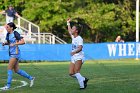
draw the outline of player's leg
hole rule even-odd
[[[74,71],[75,67],[75,63],[74,58],[76,57],[72,56],[71,59],[71,61],[69,67],[69,75],[74,78],[76,78],[75,75],[75,69]]]
[[[75,70],[74,72],[75,64],[71,62],[70,61],[69,70],[69,75],[74,78],[75,78]]]
[[[12,22],[14,21],[14,18],[12,17],[11,16],[9,21]]]
[[[8,72],[7,85],[9,88],[11,86],[12,76],[13,74],[12,69],[13,69],[16,62],[16,58],[10,58],[8,66]]]
[[[8,24],[10,19],[9,18],[6,14],[6,24]]]
[[[0,89],[4,90],[8,90],[11,86],[12,78],[13,73],[12,70],[16,62],[16,58],[10,58],[8,66],[7,70],[8,68],[7,75],[8,75],[7,80],[7,85],[4,87]]]
[[[77,60],[75,63],[75,70],[74,68],[75,72],[75,75],[78,80],[80,87],[80,88],[84,88],[84,82],[82,82],[86,79],[80,74],[80,70],[82,65],[82,60]]]
[[[35,77],[33,77],[23,70],[19,69],[19,62],[17,61],[14,67],[14,71],[18,74],[30,80],[30,87],[32,87],[33,86]]]
[[[77,60],[75,63],[75,74],[76,72],[75,76],[77,77],[80,87],[80,89],[85,89],[87,86],[88,79],[84,77],[80,74],[80,72],[83,62],[83,60]]]
[[[32,80],[32,77],[27,73],[23,70],[19,69],[19,63],[17,61],[14,67],[14,71],[18,74],[30,80]]]

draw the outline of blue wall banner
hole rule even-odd
[[[135,42],[117,43],[111,42],[113,43],[100,43],[84,44],[84,46],[83,50],[85,53],[85,59],[88,60],[97,60],[112,59],[129,58],[140,58],[140,43]],[[21,51],[21,56],[22,60],[40,60],[45,61],[43,60],[50,61],[69,61],[71,57],[70,58],[71,44],[26,44],[24,45],[19,46]],[[9,60],[8,50],[8,46],[0,46],[0,60]]]

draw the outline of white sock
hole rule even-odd
[[[75,75],[78,80],[80,87],[80,88],[84,88],[84,83],[82,82],[86,79],[82,76],[81,75],[80,73],[76,73]]]

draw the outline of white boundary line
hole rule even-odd
[[[20,85],[12,88],[8,89],[11,90],[12,90],[23,87],[28,85],[29,84],[25,81],[17,80],[11,80],[15,82],[17,81],[23,84]],[[5,90],[0,90],[1,91],[7,91]]]

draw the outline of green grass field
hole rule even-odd
[[[81,74],[89,78],[88,87],[84,90],[79,90],[79,86],[77,80],[70,77],[69,76],[68,74],[69,62],[53,62],[25,63],[20,63],[20,68],[24,70],[32,75],[36,77],[35,84],[34,86],[30,88],[29,85],[29,80],[26,79],[16,74],[13,75],[13,79],[18,80],[23,80],[28,82],[27,86],[11,90],[5,91],[4,92],[5,93],[140,93],[140,60],[138,61],[132,59],[126,60],[118,60],[90,61],[86,61],[81,70]],[[5,85],[7,77],[7,64],[2,64],[1,62],[0,67],[0,87],[2,87]],[[12,82],[12,87],[15,87],[21,84],[20,82]],[[3,93],[1,90],[0,93]]]

